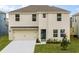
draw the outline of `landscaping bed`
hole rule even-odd
[[[68,50],[62,50],[60,45],[62,45],[60,43],[54,44],[53,43],[49,44],[44,44],[36,45],[35,47],[35,51],[33,52],[38,53],[79,53],[79,39],[71,36],[71,45],[70,43],[67,49]]]

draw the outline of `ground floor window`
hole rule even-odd
[[[58,31],[59,30],[55,29],[53,31],[53,37],[58,37]]]
[[[46,39],[46,29],[41,29],[41,37],[42,41],[45,41]]]
[[[61,29],[60,32],[60,37],[64,37],[65,33],[65,29]]]

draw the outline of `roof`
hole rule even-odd
[[[32,5],[22,8],[12,11],[10,12],[48,12],[57,11],[61,11],[69,13],[69,11],[65,10],[64,9],[53,6],[43,5]]]
[[[76,13],[73,15],[71,16],[79,16],[79,12],[77,13]]]

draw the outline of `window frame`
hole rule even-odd
[[[53,37],[58,37],[58,31],[57,29],[53,29]],[[56,30],[57,32],[55,32]]]
[[[61,13],[57,13],[57,21],[62,21],[62,14]]]
[[[36,21],[37,14],[36,16],[36,14],[32,14],[32,21]]]
[[[43,13],[43,18],[46,18],[46,13]]]
[[[60,37],[64,37],[65,33],[65,29],[60,29]],[[61,31],[64,30],[63,32]]]
[[[20,14],[15,14],[15,21],[20,21]],[[17,15],[18,15],[18,16],[17,17]]]

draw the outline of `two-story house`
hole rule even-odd
[[[75,13],[77,14],[72,15],[71,21],[72,19],[71,23],[71,27],[72,35],[76,37],[79,37],[79,13]]]
[[[38,39],[42,42],[46,42],[48,39],[52,39],[52,40],[56,39],[57,41],[61,41],[65,33],[67,35],[67,39],[70,40],[70,19],[69,14],[70,12],[68,11],[57,7],[45,5],[31,5],[20,9],[19,9],[9,12],[9,39],[12,40],[34,40]]]

